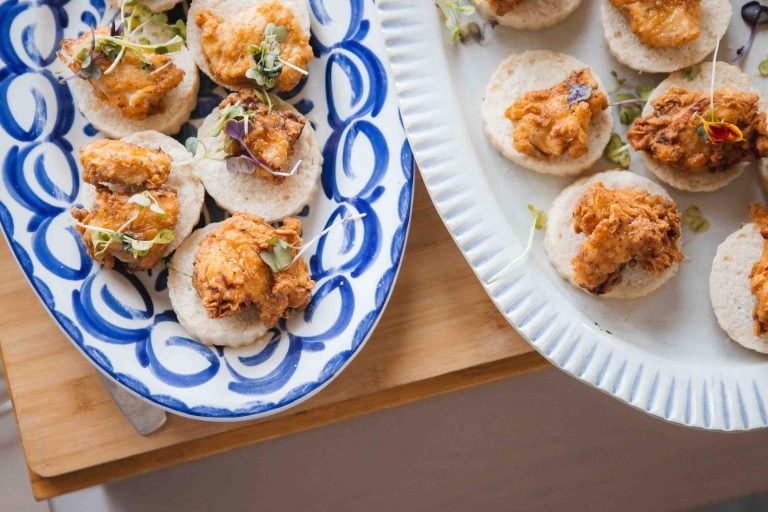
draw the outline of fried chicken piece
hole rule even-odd
[[[516,6],[520,3],[520,0],[488,0],[488,4],[492,13],[497,16],[503,16],[513,11]]]
[[[711,143],[702,130],[702,120],[711,120],[710,95],[704,92],[692,92],[674,85],[652,102],[654,112],[648,117],[637,119],[627,134],[628,141],[634,149],[647,151],[653,158],[683,171],[694,173],[722,172],[739,163],[752,161],[768,156],[768,130],[765,113],[761,109],[759,96],[753,93],[741,92],[730,86],[714,92],[714,117],[718,120],[736,125],[743,132],[743,141]]]
[[[167,180],[171,167],[171,159],[166,153],[159,149],[145,148],[119,140],[100,139],[83,146],[80,150],[80,159],[83,169],[83,181],[94,185],[107,184],[131,187],[157,188]]]
[[[167,55],[158,55],[152,52],[143,52],[141,58],[132,51],[127,51],[118,64],[108,75],[103,72],[112,65],[112,61],[105,57],[95,60],[102,72],[98,79],[87,78],[97,98],[120,111],[127,118],[140,120],[165,111],[168,106],[164,101],[167,93],[179,85],[184,77],[184,71],[176,67]],[[75,73],[80,72],[80,62],[74,57],[81,48],[89,48],[91,43],[91,33],[87,33],[77,40],[67,39],[61,40],[61,50],[57,54],[60,60]],[[109,34],[108,28],[95,29],[97,34]]]
[[[629,22],[632,32],[636,34],[643,44],[653,47],[678,47],[697,39],[700,35],[701,0],[611,0],[612,5],[620,9]]]
[[[750,275],[750,291],[756,297],[756,302],[753,311],[754,331],[756,336],[761,336],[768,332],[768,206],[750,204],[750,213],[753,220],[758,226],[764,240],[761,258],[753,266]]]
[[[112,191],[105,187],[97,186],[97,194],[95,202],[89,209],[74,207],[70,210],[77,223],[76,228],[81,235],[89,255],[103,264],[105,268],[112,268],[116,259],[125,263],[128,270],[135,271],[145,270],[154,267],[162,257],[166,249],[166,244],[154,244],[145,255],[134,256],[127,245],[114,239],[109,242],[106,251],[99,255],[94,245],[94,231],[82,225],[92,226],[117,231],[134,239],[144,241],[152,241],[161,229],[173,230],[178,220],[179,212],[179,204],[175,190],[168,189],[157,189],[149,192],[165,212],[165,216],[128,201],[133,194]]]
[[[311,278],[305,261],[301,258],[284,270],[273,272],[260,256],[261,251],[273,251],[272,239],[276,237],[295,247],[301,245],[301,223],[298,219],[286,218],[280,228],[274,228],[259,217],[246,213],[238,212],[223,222],[221,226],[202,241],[195,259],[193,274],[193,284],[210,318],[218,318],[234,314],[251,305],[258,307],[261,322],[268,327],[275,325],[280,319],[290,317],[290,310],[302,310],[309,304],[314,283]],[[292,248],[291,253],[295,256],[299,249]]]
[[[243,139],[249,151],[273,170],[279,172],[289,172],[288,163],[295,145],[299,138],[307,121],[304,117],[292,111],[275,108],[269,109],[268,105],[260,101],[253,91],[244,90],[230,95],[221,102],[219,108],[237,104],[242,106],[250,113],[255,114],[248,120],[248,131]],[[239,142],[225,135],[224,151],[229,155],[239,155],[244,154],[245,150]],[[287,177],[277,176],[256,165],[256,172],[263,178],[279,183],[283,182]]]
[[[589,127],[592,117],[608,107],[608,97],[598,89],[598,85],[590,70],[586,68],[572,73],[567,80],[556,85],[550,89],[527,92],[507,109],[505,116],[515,124],[513,133],[514,147],[518,151],[536,158],[557,158],[566,154],[573,159],[583,156],[588,150]],[[588,99],[568,104],[568,96],[573,87],[580,85],[587,85],[593,90]]]
[[[576,282],[589,292],[598,295],[606,293],[622,280],[621,272],[628,265],[639,265],[644,269],[659,275],[684,258],[677,245],[681,235],[681,217],[675,204],[666,198],[640,190],[626,189],[606,189],[603,183],[599,182],[591,186],[578,202],[574,211],[574,229],[576,233],[584,233],[586,237],[573,261]]]
[[[246,87],[253,86],[255,82],[245,76],[247,70],[256,64],[247,50],[250,45],[258,45],[263,41],[265,28],[270,23],[287,28],[287,35],[280,45],[280,59],[307,71],[309,62],[313,57],[313,52],[309,44],[309,35],[304,32],[292,9],[277,0],[270,0],[241,12],[235,17],[224,20],[208,8],[197,11],[194,21],[201,29],[201,40],[202,52],[213,76],[219,81],[231,87]],[[296,87],[304,75],[296,70],[285,65],[274,86],[280,91],[289,91]]]

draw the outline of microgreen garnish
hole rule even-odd
[[[196,155],[198,146],[202,144],[205,152],[205,146],[197,137],[191,136],[185,139],[184,145],[187,151],[193,155]]]
[[[701,70],[701,65],[697,63],[683,70],[685,76],[688,81],[692,81],[697,78],[700,74]]]
[[[250,79],[255,81],[258,86],[268,89],[273,88],[284,67],[288,67],[304,75],[308,75],[308,71],[280,58],[280,44],[287,35],[287,27],[270,23],[265,26],[263,41],[258,45],[249,45],[247,50],[256,64],[247,70],[245,76]]]
[[[768,77],[768,59],[763,59],[759,64],[758,68],[759,74],[763,77]]]
[[[532,250],[535,232],[546,228],[548,218],[546,212],[540,210],[535,206],[529,203],[526,208],[531,212],[532,218],[528,236],[527,243],[522,253],[517,256],[508,264],[490,278],[488,283],[493,283],[497,278],[507,271],[515,267],[524,261]]]
[[[323,230],[310,241],[303,244],[298,252],[294,256],[292,252],[296,247],[279,237],[275,236],[270,239],[271,250],[267,251],[260,251],[259,256],[270,268],[275,273],[288,269],[303,255],[305,251],[315,244],[326,234],[336,228],[346,223],[364,218],[367,214],[364,213],[356,215],[352,215],[341,219]]]
[[[615,100],[611,105],[619,108],[619,119],[622,124],[627,126],[633,123],[642,113],[642,107],[648,100],[655,87],[651,85],[638,85],[635,89],[635,93],[627,92],[616,92],[614,96]],[[623,89],[627,83],[627,79],[619,79],[614,71],[614,77],[618,86],[618,90]]]
[[[750,34],[747,43],[738,49],[735,57],[732,62],[736,62],[742,59],[750,50],[754,42],[759,25],[768,24],[768,7],[764,6],[759,1],[750,1],[743,6],[741,10],[741,16],[744,22],[750,26]]]
[[[613,92],[617,91],[624,87],[624,85],[627,81],[627,79],[625,78],[620,78],[615,70],[612,70],[610,73],[614,80],[614,88]]]
[[[728,142],[739,142],[743,140],[743,132],[737,125],[720,120],[716,117],[714,97],[715,93],[717,62],[717,57],[720,44],[718,40],[713,54],[712,69],[710,88],[710,98],[709,121],[700,115],[701,124],[697,127],[697,133],[705,139],[708,143],[717,144]]]
[[[710,227],[710,223],[703,215],[701,211],[697,206],[691,205],[683,212],[683,218],[691,230],[695,233],[702,233],[707,231]]]
[[[246,151],[245,155],[234,156],[227,159],[226,167],[228,171],[235,175],[244,174],[251,174],[255,172],[257,166],[263,169],[274,176],[283,177],[290,177],[297,173],[300,169],[302,164],[302,160],[297,161],[293,169],[289,172],[282,172],[276,171],[271,168],[259,158],[253,154],[244,140],[247,131],[247,118],[243,121],[232,119],[226,122],[225,129],[228,136],[239,143],[242,148]]]
[[[128,203],[133,203],[138,205],[142,209],[148,207],[152,212],[156,213],[162,217],[167,219],[167,212],[165,212],[159,204],[156,198],[147,190],[143,192],[135,194],[128,199]]]
[[[587,84],[570,84],[569,82],[568,86],[569,88],[567,96],[567,100],[568,108],[579,102],[588,101],[591,97],[593,93],[592,87]]]
[[[473,15],[476,11],[474,7],[469,5],[462,5],[460,0],[437,0],[435,4],[439,12],[450,35],[451,42],[455,44],[460,41],[465,42],[473,40],[482,40],[482,32],[478,24],[473,22],[466,24],[462,23],[462,17]],[[478,39],[476,35],[480,34]]]
[[[611,162],[616,164],[625,169],[629,168],[631,157],[629,150],[631,146],[625,142],[618,133],[612,133],[609,141],[604,151],[604,157]]]

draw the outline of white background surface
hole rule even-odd
[[[182,512],[261,510],[363,510],[368,511],[522,510],[659,511],[688,509],[768,490],[768,431],[728,434],[691,430],[661,422],[594,391],[555,370],[544,370],[520,377],[440,397],[261,444],[52,500],[55,512]],[[46,511],[45,505],[34,505],[12,422],[7,417],[0,420],[0,512]]]

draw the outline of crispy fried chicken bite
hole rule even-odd
[[[513,11],[520,2],[520,0],[488,0],[488,4],[493,14],[497,16],[503,16]]]
[[[734,142],[712,142],[703,130],[703,121],[712,119],[709,93],[687,90],[674,85],[652,102],[653,112],[650,116],[637,119],[626,135],[633,149],[646,151],[655,159],[683,171],[694,173],[722,172],[739,163],[752,161],[768,156],[768,128],[766,124],[766,115],[761,109],[759,96],[753,93],[741,92],[730,86],[714,91],[714,119],[737,126],[743,134],[742,140]]]
[[[598,87],[597,82],[589,69],[585,68],[574,72],[564,81],[549,89],[527,92],[509,107],[505,115],[514,125],[513,137],[515,150],[536,158],[547,159],[559,158],[567,154],[571,158],[578,158],[587,153],[590,124],[592,117],[608,107],[608,98]],[[572,102],[569,106],[568,95],[578,86],[587,86],[591,93],[586,100]]]
[[[235,17],[224,20],[208,8],[197,11],[194,21],[201,29],[201,43],[203,55],[213,76],[219,81],[231,87],[246,87],[253,86],[254,82],[245,76],[249,68],[256,64],[248,51],[249,45],[259,45],[263,40],[266,26],[270,23],[287,28],[286,38],[280,43],[280,59],[306,71],[314,53],[309,44],[309,34],[304,32],[292,9],[277,0],[270,0],[245,10]],[[288,66],[284,66],[274,86],[280,91],[289,91],[296,87],[304,75]]]
[[[119,140],[100,139],[83,146],[80,150],[80,159],[83,170],[83,181],[94,185],[105,184],[133,187],[156,188],[162,185],[167,179],[171,169],[171,158],[162,150],[142,147]]]
[[[611,0],[612,5],[620,9],[629,22],[632,32],[636,34],[643,44],[653,47],[678,47],[697,39],[700,35],[701,0]]]
[[[218,108],[225,108],[231,105],[241,105],[248,113],[247,131],[243,140],[249,151],[274,171],[286,173],[290,171],[288,164],[296,143],[301,135],[307,120],[302,116],[290,110],[274,108],[271,109],[257,97],[253,91],[245,90],[231,94],[221,102]],[[239,142],[225,135],[225,141],[224,150],[226,154],[235,156],[247,152]],[[256,172],[263,178],[279,183],[285,180],[285,176],[277,176],[256,165]]]
[[[584,233],[586,237],[573,261],[576,282],[589,292],[598,295],[605,294],[621,281],[623,269],[627,266],[639,265],[644,269],[659,275],[684,258],[677,245],[681,235],[680,215],[675,204],[666,198],[640,190],[626,189],[608,189],[599,181],[591,186],[578,202],[573,213],[575,233]]]
[[[768,332],[768,206],[753,204],[750,207],[750,213],[753,220],[758,226],[764,240],[761,258],[753,266],[750,275],[750,291],[756,297],[756,302],[753,311],[754,331],[756,336],[761,336]]]
[[[72,207],[71,214],[77,222],[76,228],[81,235],[89,255],[95,260],[103,264],[105,268],[112,268],[116,259],[125,263],[128,270],[135,271],[145,270],[154,267],[163,256],[168,242],[151,244],[148,248],[132,241],[145,242],[155,240],[158,235],[163,237],[162,230],[173,230],[178,220],[179,212],[179,205],[176,192],[170,189],[157,189],[149,192],[153,199],[166,214],[160,214],[133,202],[128,202],[133,194],[113,191],[98,185],[95,203],[89,208]]]
[[[169,107],[164,100],[167,93],[179,85],[184,77],[184,71],[176,67],[167,55],[160,55],[147,51],[142,51],[141,56],[127,50],[117,66],[106,75],[105,71],[111,66],[113,61],[103,56],[95,60],[102,72],[99,78],[87,78],[97,98],[120,111],[126,117],[132,119],[144,119],[151,115],[163,112]],[[58,58],[76,74],[80,71],[80,61],[74,57],[83,48],[89,48],[91,44],[91,33],[86,33],[79,39],[65,39],[61,41],[61,49],[58,53]],[[96,34],[109,34],[109,28],[100,28],[95,30]]]
[[[286,218],[281,227],[275,228],[256,215],[239,212],[223,222],[221,226],[202,241],[195,259],[192,281],[196,290],[210,318],[219,318],[237,313],[244,308],[254,306],[258,308],[261,321],[267,327],[274,326],[280,319],[289,317],[292,310],[302,310],[309,304],[314,284],[305,261],[301,257],[286,268],[275,272],[264,262],[259,253],[273,250],[278,239],[288,244],[293,257],[299,251],[295,247],[301,245],[301,223],[298,219]]]

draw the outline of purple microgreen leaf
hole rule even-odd
[[[244,131],[244,123],[240,121],[234,120],[229,120],[225,126],[225,130],[228,136],[237,141],[244,147],[243,138],[245,134]]]
[[[570,107],[579,102],[586,101],[592,96],[593,92],[592,87],[587,84],[569,84],[569,90],[567,96],[567,102],[569,107]]]
[[[246,156],[237,156],[231,158],[227,160],[226,166],[228,171],[235,175],[246,174],[253,174],[255,171],[255,164]]]

